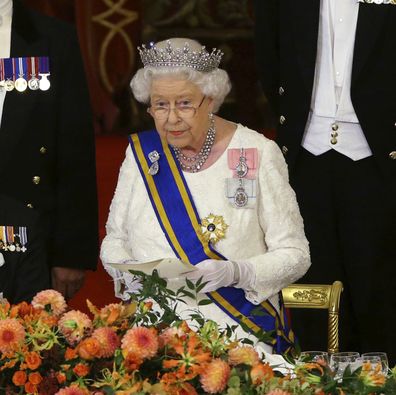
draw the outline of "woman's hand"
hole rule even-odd
[[[186,276],[189,280],[196,282],[199,278],[203,278],[202,282],[207,282],[201,292],[211,292],[223,287],[233,286],[237,288],[241,288],[247,291],[252,290],[255,279],[255,271],[252,265],[247,262],[241,262],[207,259],[194,266],[197,270],[189,272]]]
[[[219,260],[211,259],[207,259],[195,265],[196,270],[187,273],[186,277],[190,280],[195,282],[202,277],[202,282],[207,283],[204,287],[201,292],[211,292],[217,290],[218,288],[225,287],[229,286],[235,283],[235,276],[236,276],[234,263],[230,261]]]

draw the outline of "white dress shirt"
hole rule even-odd
[[[371,151],[360,125],[353,107],[350,95],[353,53],[359,5],[355,0],[321,0],[315,76],[311,104],[311,110],[302,142],[302,146],[314,155],[319,155],[333,149],[354,160],[359,160],[372,155]]]
[[[0,58],[7,58],[10,56],[11,36],[12,7],[12,0],[7,0],[5,1],[0,1]],[[6,91],[0,87],[0,126],[1,122]]]

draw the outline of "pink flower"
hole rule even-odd
[[[163,347],[167,345],[173,341],[186,335],[182,328],[178,327],[169,327],[165,329],[164,329],[159,336],[159,343],[160,347]]]
[[[17,319],[13,318],[7,318],[0,321],[0,352],[3,353],[11,352],[16,350],[20,344],[22,344],[24,341],[26,333],[24,328]]]
[[[45,310],[46,306],[49,306],[54,315],[61,315],[65,310],[66,312],[67,305],[64,298],[62,294],[55,290],[49,289],[50,290],[45,290],[38,293],[36,295],[33,299],[31,304],[36,308],[39,308]]]
[[[150,358],[156,355],[159,346],[157,333],[155,329],[151,328],[141,327],[135,327],[128,330],[125,334],[123,338],[121,347],[125,355],[132,354],[136,357],[142,359]]]
[[[226,387],[230,374],[231,370],[229,365],[224,361],[220,359],[215,359],[208,364],[203,372],[200,376],[200,380],[203,390],[208,393],[213,394],[223,391]]]
[[[71,386],[62,389],[58,391],[55,395],[88,395],[89,393],[89,391],[85,389],[81,388],[77,386]]]
[[[60,319],[58,324],[60,332],[63,334],[70,345],[74,345],[78,343],[83,337],[89,335],[92,330],[92,322],[86,314],[76,310],[71,310],[63,315]]]
[[[100,357],[105,357],[103,358],[111,357],[119,346],[120,342],[119,338],[114,330],[108,327],[101,327],[103,328],[98,328],[93,331],[92,337],[99,341],[100,347]]]

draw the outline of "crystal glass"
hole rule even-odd
[[[322,361],[326,363],[327,364],[329,364],[329,356],[327,352],[323,351],[305,351],[301,352],[297,360],[297,364],[301,364],[307,362],[315,362]]]
[[[362,360],[358,352],[339,352],[331,355],[330,361],[330,365],[331,369],[335,372],[335,380],[341,381],[345,370],[349,365],[352,371],[354,371],[362,365]]]
[[[381,369],[383,374],[386,375],[388,374],[389,368],[389,364],[387,356],[388,355],[384,352],[369,352],[367,353],[363,353],[362,356],[363,360],[370,360],[371,357],[378,357],[380,360],[381,365],[382,369]]]

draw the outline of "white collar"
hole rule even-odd
[[[11,0],[0,0],[0,27],[3,23],[3,19],[4,19],[11,16],[13,7],[13,1]]]

